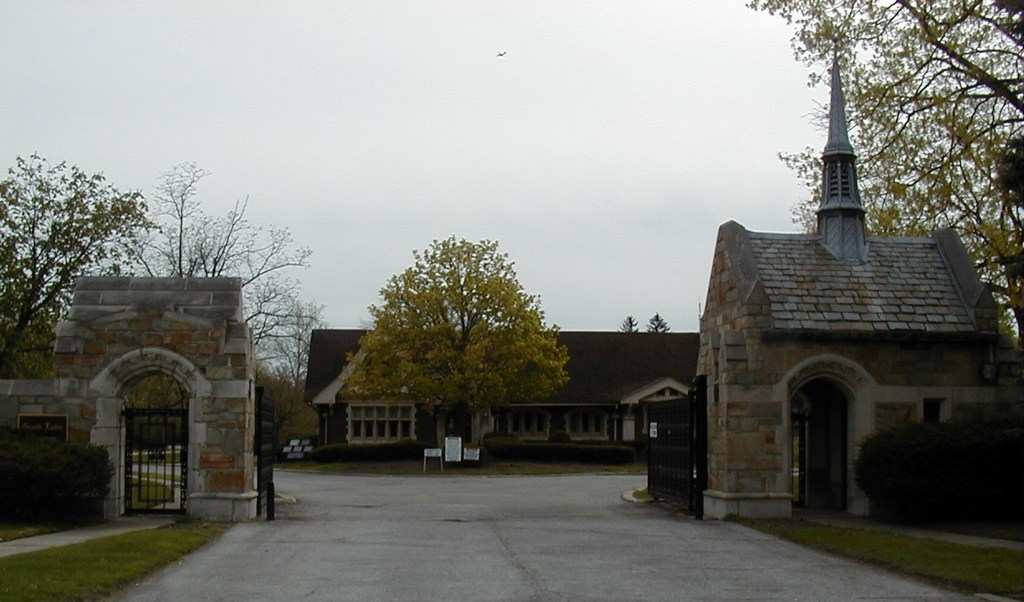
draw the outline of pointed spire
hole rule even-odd
[[[844,100],[837,53],[833,61],[832,70],[828,141],[823,153],[823,176],[820,206],[818,212],[818,231],[821,244],[840,261],[853,262],[864,262],[867,258],[864,212],[859,196],[853,148],[848,135]]]
[[[838,60],[838,54],[835,54],[831,71],[831,94],[829,112],[829,131],[828,140],[824,151],[825,155],[840,153],[853,155],[853,147],[849,140],[844,98]]]

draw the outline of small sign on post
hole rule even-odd
[[[462,437],[445,437],[444,460],[446,462],[462,462]]]
[[[443,472],[444,461],[442,457],[442,448],[424,448],[423,471],[426,472],[427,458],[434,458],[438,459],[441,469]]]

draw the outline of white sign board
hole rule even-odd
[[[657,422],[650,422],[649,429],[649,436],[652,440],[658,437]]]
[[[480,448],[465,448],[463,451],[463,457],[464,461],[480,461]]]
[[[438,459],[442,472],[443,470],[442,448],[428,448],[424,449],[423,466],[423,471],[426,472],[427,462],[428,458],[434,458]]]
[[[444,462],[462,462],[462,437],[445,437],[444,458]]]

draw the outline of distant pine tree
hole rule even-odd
[[[647,332],[654,333],[666,333],[670,331],[670,328],[665,320],[661,317],[659,313],[656,313],[649,321],[647,325]]]
[[[628,315],[623,321],[619,329],[620,332],[630,333],[639,332],[638,323],[632,315]]]

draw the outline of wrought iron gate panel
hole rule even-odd
[[[130,514],[141,513],[184,513],[187,495],[187,453],[188,413],[186,409],[174,408],[126,408],[123,413],[125,428],[125,511]]]
[[[690,399],[680,399],[649,404],[648,410],[650,423],[649,431],[648,490],[652,496],[682,502],[689,503],[691,498],[693,465],[692,450],[692,403]]]
[[[700,519],[703,515],[703,491],[707,485],[707,428],[706,377],[702,375],[695,379],[689,395],[683,399],[653,403],[648,406],[649,425],[648,490],[652,496],[684,503]]]
[[[273,470],[276,451],[275,428],[275,417],[273,400],[262,386],[257,385],[256,391],[257,411],[257,424],[255,446],[257,453],[257,515],[262,515],[265,511],[267,520],[274,520],[274,495]]]

